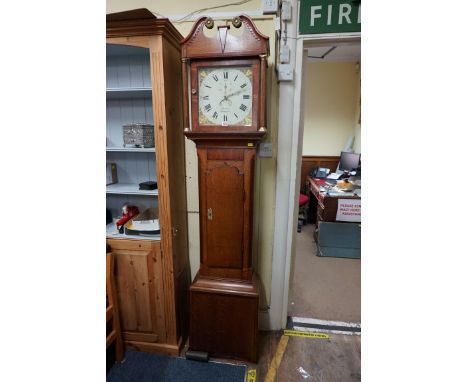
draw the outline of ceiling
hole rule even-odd
[[[360,42],[348,42],[346,43],[338,43],[312,47],[306,49],[308,58],[310,61],[317,62],[329,62],[346,61],[361,62],[361,49]]]

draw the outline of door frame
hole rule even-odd
[[[303,103],[305,68],[307,57],[304,53],[304,49],[325,44],[361,41],[361,33],[351,33],[316,35],[297,35],[299,11],[294,13],[288,31],[293,31],[288,41],[291,52],[291,64],[294,69],[294,80],[289,82],[279,82],[279,91],[278,137],[275,218],[270,305],[268,317],[263,318],[261,325],[271,330],[278,330],[286,328],[290,284],[292,280],[292,255],[296,245],[296,235],[298,212],[298,201],[300,186],[300,175],[303,139]],[[297,0],[292,0],[294,9],[299,9]],[[263,321],[267,318],[268,322]]]

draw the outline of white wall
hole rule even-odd
[[[200,0],[196,1],[190,0],[159,1],[149,0],[106,0],[106,13],[111,13],[140,8],[146,8],[153,12],[158,14],[162,17],[167,17],[175,15],[186,15],[198,9],[207,8],[229,3],[229,1],[219,0]],[[241,5],[225,7],[205,11],[199,15],[203,15],[209,12],[236,12],[256,11],[261,9],[262,5],[262,0],[252,0]]]
[[[359,68],[358,81],[356,92],[356,100],[355,123],[354,132],[355,138],[354,149],[356,153],[361,153],[361,76],[360,65],[359,63],[358,68]]]
[[[357,124],[359,113],[360,81],[359,66],[354,62],[308,62],[306,69],[306,76],[304,106],[304,128],[303,155],[339,156],[349,136],[355,135],[355,149],[360,149],[360,128]]]

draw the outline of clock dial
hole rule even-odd
[[[200,68],[198,72],[199,94],[199,125],[219,125],[223,126],[236,125],[251,126],[252,122],[252,71],[250,67],[247,66],[243,67]]]

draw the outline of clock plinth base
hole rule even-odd
[[[190,327],[189,346],[190,350],[206,352],[211,356],[223,358],[231,358],[253,362],[257,362],[258,334],[258,316],[259,282],[255,274],[250,281],[232,279],[225,279],[208,277],[197,275],[190,289]]]

